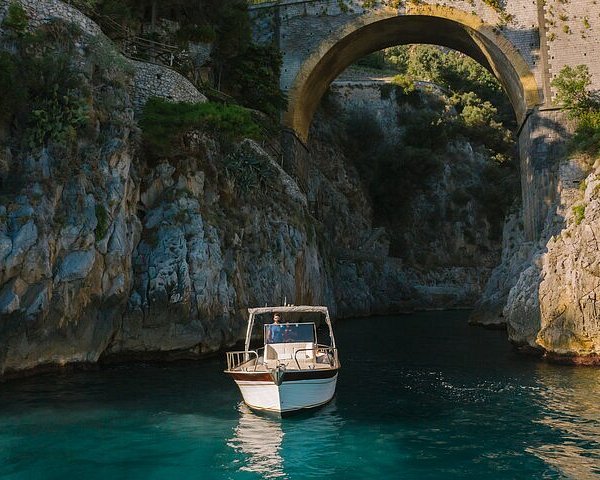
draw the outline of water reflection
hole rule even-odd
[[[253,412],[242,402],[238,407],[240,418],[232,436],[226,444],[236,452],[244,456],[243,464],[238,470],[259,474],[262,478],[269,479],[289,478],[287,471],[302,472],[302,478],[322,477],[327,478],[335,473],[331,460],[337,454],[339,431],[344,422],[337,413],[334,401],[319,410],[299,414],[291,417],[282,418]]]
[[[536,397],[542,408],[542,415],[538,422],[552,429],[553,433],[559,433],[560,442],[544,443],[530,447],[527,450],[567,477],[581,479],[600,479],[600,395],[600,371],[593,368],[577,368],[559,367],[542,364],[535,370],[540,387]]]
[[[281,452],[284,434],[282,429],[281,420],[276,418],[253,413],[245,404],[240,403],[239,410],[240,418],[233,437],[226,443],[237,452],[245,455],[245,463],[239,470],[257,473],[268,479],[285,477]]]

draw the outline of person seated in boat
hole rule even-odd
[[[273,317],[273,323],[275,324],[279,324],[281,319],[281,318],[279,313],[275,313]]]

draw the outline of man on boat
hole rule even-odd
[[[281,318],[279,313],[275,313],[273,317],[273,322],[271,326],[267,330],[267,343],[280,343],[282,340],[282,326],[280,323]]]

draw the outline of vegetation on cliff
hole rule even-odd
[[[575,134],[570,142],[573,149],[577,151],[581,151],[595,156],[600,154],[600,93],[588,90],[591,84],[591,77],[588,67],[584,65],[579,65],[575,67],[565,66],[552,81],[552,86],[556,88],[557,92],[556,100],[569,110],[570,117],[577,122]]]
[[[4,93],[0,98],[0,147],[6,148],[13,160],[3,165],[2,175],[7,183],[17,187],[23,180],[23,158],[36,158],[43,152],[51,157],[46,175],[57,173],[71,162],[71,169],[89,150],[89,144],[112,135],[124,127],[132,128],[132,119],[126,114],[124,105],[129,101],[126,89],[133,73],[130,68],[108,43],[101,39],[88,37],[78,26],[57,18],[36,28],[30,28],[26,13],[18,4],[12,3],[2,25],[3,34],[0,40],[0,88]]]
[[[402,252],[405,224],[413,214],[412,202],[419,193],[430,194],[436,189],[445,168],[460,168],[461,156],[472,155],[464,149],[472,147],[474,155],[487,159],[478,179],[452,192],[451,201],[460,209],[471,202],[474,209],[479,210],[487,220],[491,237],[497,240],[501,237],[503,221],[510,208],[518,198],[518,166],[515,143],[509,127],[514,126],[514,114],[498,82],[476,62],[459,53],[429,46],[412,46],[389,49],[375,57],[382,60],[381,67],[399,72],[390,85],[382,85],[382,95],[390,95],[393,90],[401,108],[397,121],[402,133],[398,139],[385,131],[372,115],[357,115],[347,120],[345,128],[347,140],[344,144],[346,156],[354,160],[373,202],[376,222],[386,226],[392,237],[392,252]],[[422,228],[428,230],[449,212],[436,212],[430,218],[422,219]]]
[[[204,130],[230,141],[245,138],[259,138],[261,134],[261,129],[249,110],[237,105],[226,105],[212,102],[196,104],[181,102],[175,103],[159,98],[151,98],[145,106],[140,123],[143,133],[144,143],[152,154],[156,156],[175,154],[181,149],[181,136],[194,128]]]
[[[214,89],[229,95],[241,105],[264,112],[275,119],[280,111],[286,108],[286,97],[278,86],[282,60],[281,53],[274,44],[254,44],[252,35],[246,0],[206,0],[201,2],[142,0],[69,0],[73,5],[87,13],[104,27],[107,34],[113,33],[117,43],[125,30],[132,35],[166,44],[179,46],[182,60],[174,62],[172,66],[191,80],[202,91],[211,94]],[[198,70],[203,66],[194,64],[189,53],[190,45],[200,43],[210,44],[210,59],[203,68],[210,73],[202,75]],[[120,25],[123,30],[117,29],[114,25]]]

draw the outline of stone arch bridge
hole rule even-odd
[[[366,54],[395,45],[417,43],[441,45],[463,52],[478,61],[499,79],[512,103],[519,126],[518,133],[521,164],[525,230],[529,240],[536,240],[543,227],[548,208],[552,203],[558,182],[556,161],[569,129],[565,114],[553,102],[552,77],[566,65],[587,64],[592,74],[594,88],[600,88],[600,63],[592,60],[600,54],[600,9],[594,0],[280,0],[276,1],[250,0],[255,38],[260,42],[275,42],[283,53],[283,68],[280,82],[289,99],[288,109],[282,120],[289,133],[285,139],[286,160],[292,169],[301,165],[313,115],[331,82],[352,63]]]

